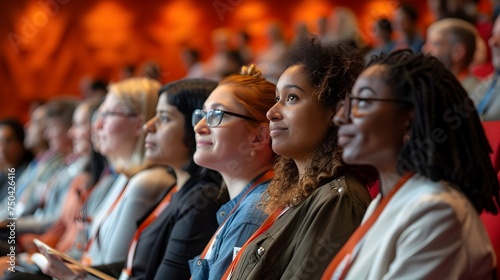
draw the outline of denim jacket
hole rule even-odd
[[[221,279],[227,269],[233,260],[233,253],[236,247],[240,249],[243,245],[260,226],[268,216],[258,204],[261,202],[262,195],[267,189],[269,181],[266,181],[257,186],[246,195],[240,203],[238,207],[231,215],[215,237],[211,254],[209,259],[201,259],[199,255],[189,262],[192,278],[194,280]],[[237,204],[253,183],[253,180],[240,194],[221,207],[217,213],[217,219],[220,226],[226,218],[226,217]]]

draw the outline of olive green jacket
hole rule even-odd
[[[242,253],[238,265],[234,270],[231,279],[320,279],[325,269],[336,254],[361,222],[365,212],[371,200],[367,189],[356,180],[350,177],[340,177],[322,186],[313,192],[313,194],[298,205],[289,209],[264,233],[251,242]]]

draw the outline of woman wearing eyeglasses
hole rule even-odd
[[[269,125],[265,115],[267,111],[274,103],[275,86],[261,77],[261,73],[253,66],[244,67],[239,75],[232,75],[222,80],[203,105],[203,109],[197,110],[193,113],[193,125],[195,126],[197,149],[193,159],[200,165],[220,172],[226,184],[231,200],[220,208],[217,214],[217,219],[220,225],[213,238],[209,241],[201,255],[190,262],[192,279],[220,279],[239,249],[267,217],[261,206],[261,197],[273,175],[272,166],[275,155],[271,148],[271,141],[269,133]]]
[[[340,144],[344,149],[342,157],[347,163],[373,165],[379,172],[381,184],[381,191],[371,204],[361,225],[334,259],[322,279],[494,279],[495,258],[491,243],[478,215],[483,211],[497,213],[499,202],[499,185],[488,155],[490,149],[474,105],[456,78],[435,58],[405,51],[399,51],[374,58],[356,81],[352,93],[346,100],[343,108],[335,115],[335,123],[340,126],[338,135]],[[457,113],[456,108],[464,109],[463,114]]]
[[[360,54],[346,44],[334,45],[324,45],[315,37],[303,37],[295,44],[288,55],[288,67],[279,79],[275,95],[275,105],[266,113],[270,123],[273,150],[279,155],[275,165],[276,176],[270,184],[268,190],[269,199],[264,202],[270,216],[247,242],[224,275],[222,279],[319,279],[330,260],[359,224],[371,199],[364,182],[369,178],[358,170],[353,170],[345,165],[340,158],[341,149],[336,142],[336,134],[337,128],[332,122],[339,103],[352,86],[355,78],[362,69],[363,60]]]
[[[176,185],[168,188],[160,197],[159,202],[138,221],[138,227],[128,248],[127,261],[98,266],[97,269],[120,279],[189,279],[188,260],[199,254],[218,226],[214,215],[223,202],[227,202],[227,194],[221,191],[221,177],[217,172],[203,168],[194,163],[192,157],[195,151],[195,138],[191,120],[193,110],[200,107],[213,89],[217,86],[217,82],[203,79],[184,79],[166,85],[160,89],[160,95],[155,116],[142,127],[147,134],[145,139],[146,157],[149,161],[170,166],[176,175]],[[60,279],[75,279],[79,274],[69,272],[67,275],[52,274]],[[54,256],[47,256],[53,259],[51,269],[56,270],[59,263],[53,260]]]

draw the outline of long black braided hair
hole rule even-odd
[[[403,146],[400,152],[398,162],[398,172],[413,171],[429,178],[434,181],[446,180],[462,191],[474,206],[479,214],[484,210],[497,215],[500,203],[499,192],[499,183],[489,157],[491,150],[478,114],[473,103],[459,82],[452,73],[445,69],[444,65],[435,58],[421,54],[415,54],[408,50],[401,50],[386,55],[374,56],[367,66],[380,65],[385,67],[384,79],[386,83],[396,98],[411,100],[411,105],[405,104],[399,105],[413,107],[414,117],[411,126],[410,138]]]

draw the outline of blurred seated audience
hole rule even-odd
[[[15,195],[17,186],[17,182],[20,175],[33,158],[32,153],[24,147],[25,132],[22,124],[18,121],[14,119],[4,119],[0,121],[0,201],[2,201],[8,196]],[[2,207],[9,208],[7,203],[2,205]]]

